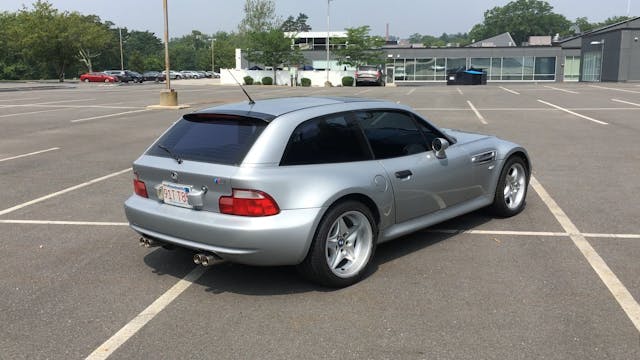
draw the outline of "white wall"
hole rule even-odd
[[[246,70],[220,69],[221,79],[221,84],[226,85],[235,85],[236,83],[231,74],[242,84],[244,83],[243,77],[250,76],[256,81],[260,81],[264,77],[273,77],[273,70]],[[297,74],[298,84],[303,77],[310,78],[312,86],[316,86],[323,87],[326,80],[326,71],[298,71]],[[354,71],[329,71],[329,80],[333,86],[342,86],[342,78],[345,76],[354,76]],[[276,85],[291,85],[291,76],[288,70],[276,71]]]

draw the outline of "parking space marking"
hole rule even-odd
[[[516,95],[520,95],[520,93],[516,91],[500,86],[499,88],[503,90],[511,93]]]
[[[608,123],[588,117],[584,115],[579,114],[570,110],[563,108],[557,105],[552,104],[548,102],[538,99],[537,101],[544,104],[555,108],[573,115],[602,125],[608,125]]]
[[[589,85],[590,87],[602,89],[611,90],[616,91],[633,93],[640,94],[640,91],[629,90],[625,89],[620,89],[607,87],[595,85]]]
[[[16,224],[39,225],[68,225],[91,226],[129,226],[129,223],[123,222],[100,222],[78,221],[64,221],[42,220],[4,220],[0,219],[0,223],[9,224]]]
[[[416,89],[417,88],[414,88],[410,90],[405,94],[407,95],[411,95]]]
[[[422,231],[433,233],[460,234],[492,235],[526,236],[551,237],[569,237],[571,234],[564,232],[551,232],[529,231],[490,230],[482,230],[460,229],[439,229],[427,229]],[[583,233],[583,237],[602,238],[625,239],[640,239],[640,234],[617,234],[595,233]]]
[[[458,87],[456,89],[460,95],[464,95],[463,91]]]
[[[19,155],[11,157],[0,159],[0,162],[2,162],[16,159],[26,157],[43,153],[57,150],[61,149],[58,147],[54,147],[52,148],[46,149],[33,152]]]
[[[575,94],[579,94],[579,92],[563,89],[551,86],[546,86],[546,85],[543,87],[551,89],[568,93]]]
[[[199,266],[195,268],[141,312],[117,332],[110,338],[92,352],[86,359],[91,360],[106,359],[122,345],[157,315],[202,276],[207,271],[205,267]]]
[[[487,125],[488,123],[475,107],[468,99],[467,102],[470,107],[476,115],[481,122],[483,124]]]
[[[100,119],[119,116],[129,114],[149,111],[151,110],[145,109],[139,109],[141,110],[136,110],[117,113],[91,117],[72,120],[69,121],[73,123],[82,122]]]
[[[580,251],[622,308],[632,322],[636,329],[640,332],[640,304],[638,304],[629,291],[608,266],[602,258],[580,232],[575,225],[566,214],[553,199],[535,177],[532,176],[530,182],[533,188],[546,205],[565,231],[567,232],[575,245]]]
[[[0,115],[0,118],[28,115],[41,113],[57,111],[64,110],[66,109],[59,108],[55,108],[57,109],[52,109],[35,111],[19,113],[8,114]]]
[[[33,97],[31,98],[23,98],[5,99],[0,99],[0,102],[17,101],[35,100],[37,100],[41,98]]]
[[[23,208],[52,198],[87,186],[91,185],[98,182],[103,181],[108,179],[125,173],[131,171],[131,167],[123,170],[121,170],[80,184],[58,191],[38,198],[15,206],[0,211],[0,216],[10,213]]]
[[[29,107],[40,108],[44,107],[49,108],[63,108],[61,109],[69,108],[73,108],[77,109],[84,108],[94,108],[117,109],[139,109],[143,106],[126,106],[104,105],[65,105],[53,104],[49,105],[33,104],[19,104],[17,105],[5,106],[8,107]],[[0,104],[0,109],[2,106]]]
[[[640,107],[640,104],[626,101],[617,99],[611,99],[612,101],[622,103],[636,106]]]
[[[358,92],[354,93],[354,95],[359,95],[372,91],[372,89],[368,89]]]

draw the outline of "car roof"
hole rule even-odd
[[[234,114],[260,118],[267,121],[287,113],[312,108],[324,106],[335,105],[343,103],[368,102],[378,102],[382,103],[384,101],[361,98],[339,97],[287,97],[285,98],[261,99],[252,104],[248,102],[233,103],[205,109],[195,112],[196,113],[215,113]]]

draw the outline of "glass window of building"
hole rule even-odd
[[[500,57],[494,57],[492,58],[491,59],[491,66],[490,71],[488,75],[489,76],[489,80],[501,80],[502,78],[502,58]]]
[[[434,74],[435,58],[427,58],[425,59],[416,59],[415,72],[415,81],[430,81],[434,80]],[[408,75],[412,74],[411,73],[411,67],[407,66],[406,70]]]
[[[462,68],[466,68],[467,60],[466,58],[446,58],[446,72],[455,71]]]
[[[556,64],[556,57],[535,57],[535,71],[534,80],[555,80]]]
[[[580,72],[580,56],[566,56],[564,64],[564,81],[578,81]]]
[[[522,80],[523,76],[523,57],[504,57],[502,64],[502,80]]]
[[[523,80],[533,80],[534,68],[535,59],[531,56],[525,56],[523,59]]]

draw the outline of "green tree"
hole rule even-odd
[[[303,13],[299,13],[297,18],[290,16],[282,23],[281,27],[282,31],[287,32],[293,32],[298,33],[303,32],[307,32],[312,30],[311,26],[307,24],[308,16]]]
[[[485,11],[483,23],[475,25],[470,32],[470,37],[477,41],[504,33],[509,32],[517,43],[521,43],[528,40],[528,36],[541,35],[555,35],[556,33],[567,34],[572,23],[562,15],[554,13],[551,5],[545,1],[537,0],[516,0],[510,2],[504,6],[498,7]]]
[[[364,64],[378,64],[382,62],[383,54],[381,47],[385,44],[385,40],[378,36],[372,36],[369,34],[370,30],[370,26],[363,26],[359,27],[346,29],[347,32],[346,47],[334,50],[333,52],[338,58],[341,64],[347,64],[352,66],[356,66]]]
[[[579,17],[574,21],[574,25],[575,25],[579,28],[579,32],[583,33],[603,27],[625,21],[632,19],[632,17],[624,16],[616,16],[605,19],[603,22],[596,22],[592,23],[588,21],[587,17]]]
[[[245,0],[244,9],[245,16],[241,21],[238,28],[241,35],[246,35],[250,33],[265,32],[277,27],[278,27],[278,20],[275,14],[275,2],[271,0]]]
[[[247,60],[273,67],[273,74],[274,82],[276,79],[276,70],[278,66],[283,65],[287,66],[294,64],[298,64],[303,61],[303,57],[298,48],[293,47],[290,38],[285,37],[284,33],[281,29],[275,28],[268,31],[256,32],[252,32],[248,34],[249,47],[247,51]]]

